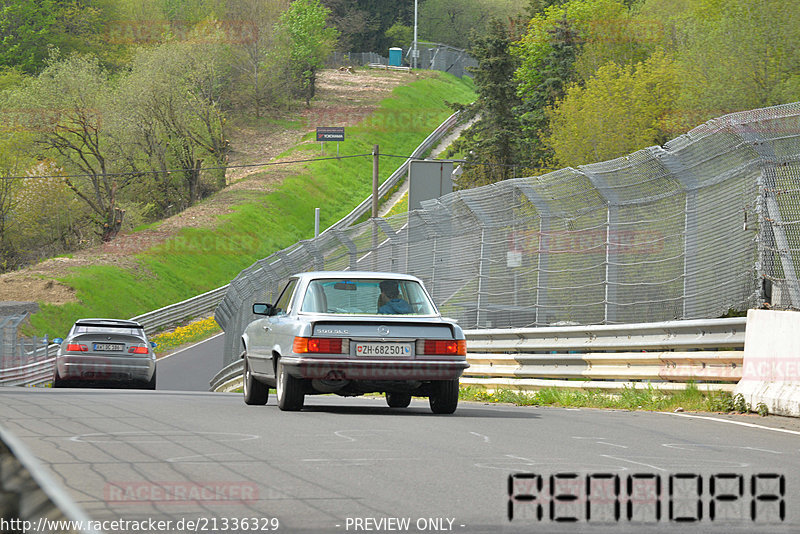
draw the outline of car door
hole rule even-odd
[[[294,291],[297,285],[297,279],[291,279],[284,288],[274,305],[272,315],[255,321],[247,328],[246,335],[248,342],[247,353],[252,372],[258,375],[274,376],[274,371],[272,361],[273,350],[280,350],[281,343],[276,334],[283,330],[282,326],[285,324]]]

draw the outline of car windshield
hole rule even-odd
[[[304,295],[301,311],[311,313],[360,314],[426,315],[433,315],[437,312],[421,285],[417,281],[392,279],[325,279],[311,281]]]
[[[121,327],[104,326],[84,325],[76,325],[74,329],[74,334],[96,333],[103,334],[117,334],[130,335],[142,337],[143,332],[141,328]]]

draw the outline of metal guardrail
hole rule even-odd
[[[462,385],[480,386],[491,390],[501,388],[532,391],[548,387],[618,391],[626,388],[685,389],[690,382],[705,391],[731,391],[742,376],[742,366],[746,318],[734,318],[621,325],[549,327],[541,328],[473,330],[465,331],[470,367],[461,379]],[[210,382],[211,391],[231,391],[241,386],[243,363],[237,359],[218,373]]]
[[[209,382],[211,391],[222,392],[230,392],[242,386],[243,372],[244,368],[242,359],[239,359],[226,366],[213,377]]]
[[[683,389],[691,382],[704,391],[731,391],[741,378],[746,318],[677,321],[620,325],[547,327],[541,328],[472,330],[467,332],[470,367],[465,373],[461,384],[479,386],[489,389],[505,388],[531,391],[551,387],[581,390],[586,389],[616,391],[626,388]]]
[[[94,534],[98,531],[92,530],[89,518],[57,483],[29,450],[9,431],[0,426],[0,496],[0,518],[7,522],[3,529],[4,532],[63,532]]]
[[[168,306],[134,317],[130,319],[141,323],[148,335],[155,333],[158,329],[181,321],[191,317],[205,317],[211,315],[228,290],[228,284],[202,294]]]
[[[37,350],[31,358],[32,361],[18,366],[0,369],[0,386],[23,386],[27,385],[32,386],[42,385],[52,381],[54,370],[55,356],[58,349],[58,345],[53,344]]]

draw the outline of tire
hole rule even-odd
[[[142,389],[151,390],[156,390],[156,386],[157,376],[156,370],[155,369],[151,378],[148,382],[145,382],[142,388]]]
[[[458,405],[459,385],[459,379],[451,380],[439,381],[432,383],[433,390],[429,397],[429,402],[432,412],[438,414],[450,414],[454,413]]]
[[[61,378],[58,372],[57,368],[56,368],[52,384],[52,388],[64,388],[69,387],[69,382],[66,380]]]
[[[302,381],[290,375],[286,370],[280,359],[278,358],[276,372],[276,385],[278,405],[279,409],[283,411],[298,411],[302,409],[304,402],[304,395],[302,387]]]
[[[386,401],[389,407],[396,408],[405,408],[409,406],[411,401],[412,397],[410,393],[400,393],[386,392]]]
[[[247,358],[245,355],[244,359],[243,382],[243,395],[245,404],[250,405],[264,405],[267,403],[269,394],[269,387],[260,382],[251,374]]]

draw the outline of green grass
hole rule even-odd
[[[227,283],[243,269],[259,259],[313,236],[314,208],[321,207],[321,225],[324,229],[345,215],[371,192],[372,157],[315,162],[295,167],[295,174],[285,179],[276,191],[266,194],[244,194],[229,214],[223,215],[214,229],[185,229],[175,238],[137,255],[138,267],[131,270],[108,266],[95,266],[77,269],[60,281],[75,289],[79,302],[60,306],[41,304],[41,311],[31,317],[32,331],[38,335],[63,335],[75,319],[82,317],[132,317],[196,295]],[[373,144],[380,144],[381,153],[407,155],[452,112],[445,102],[468,102],[474,100],[473,83],[440,73],[396,88],[391,98],[384,100],[376,111],[360,125],[347,128],[347,140],[340,145],[340,155],[371,153]],[[385,180],[402,161],[397,159],[381,158],[380,179]],[[312,140],[288,152],[316,154],[320,148]]]
[[[554,388],[549,388],[530,393],[501,388],[491,393],[484,388],[473,386],[462,386],[459,397],[464,400],[487,402],[509,403],[521,406],[546,406],[599,408],[632,410],[671,411],[680,408],[686,411],[725,412],[747,413],[751,408],[740,395],[733,396],[726,392],[703,393],[695,386],[691,384],[684,391],[662,392],[650,387],[643,389],[627,388],[614,395],[593,390],[577,391]],[[767,415],[766,408],[760,406],[756,408],[760,415]]]

